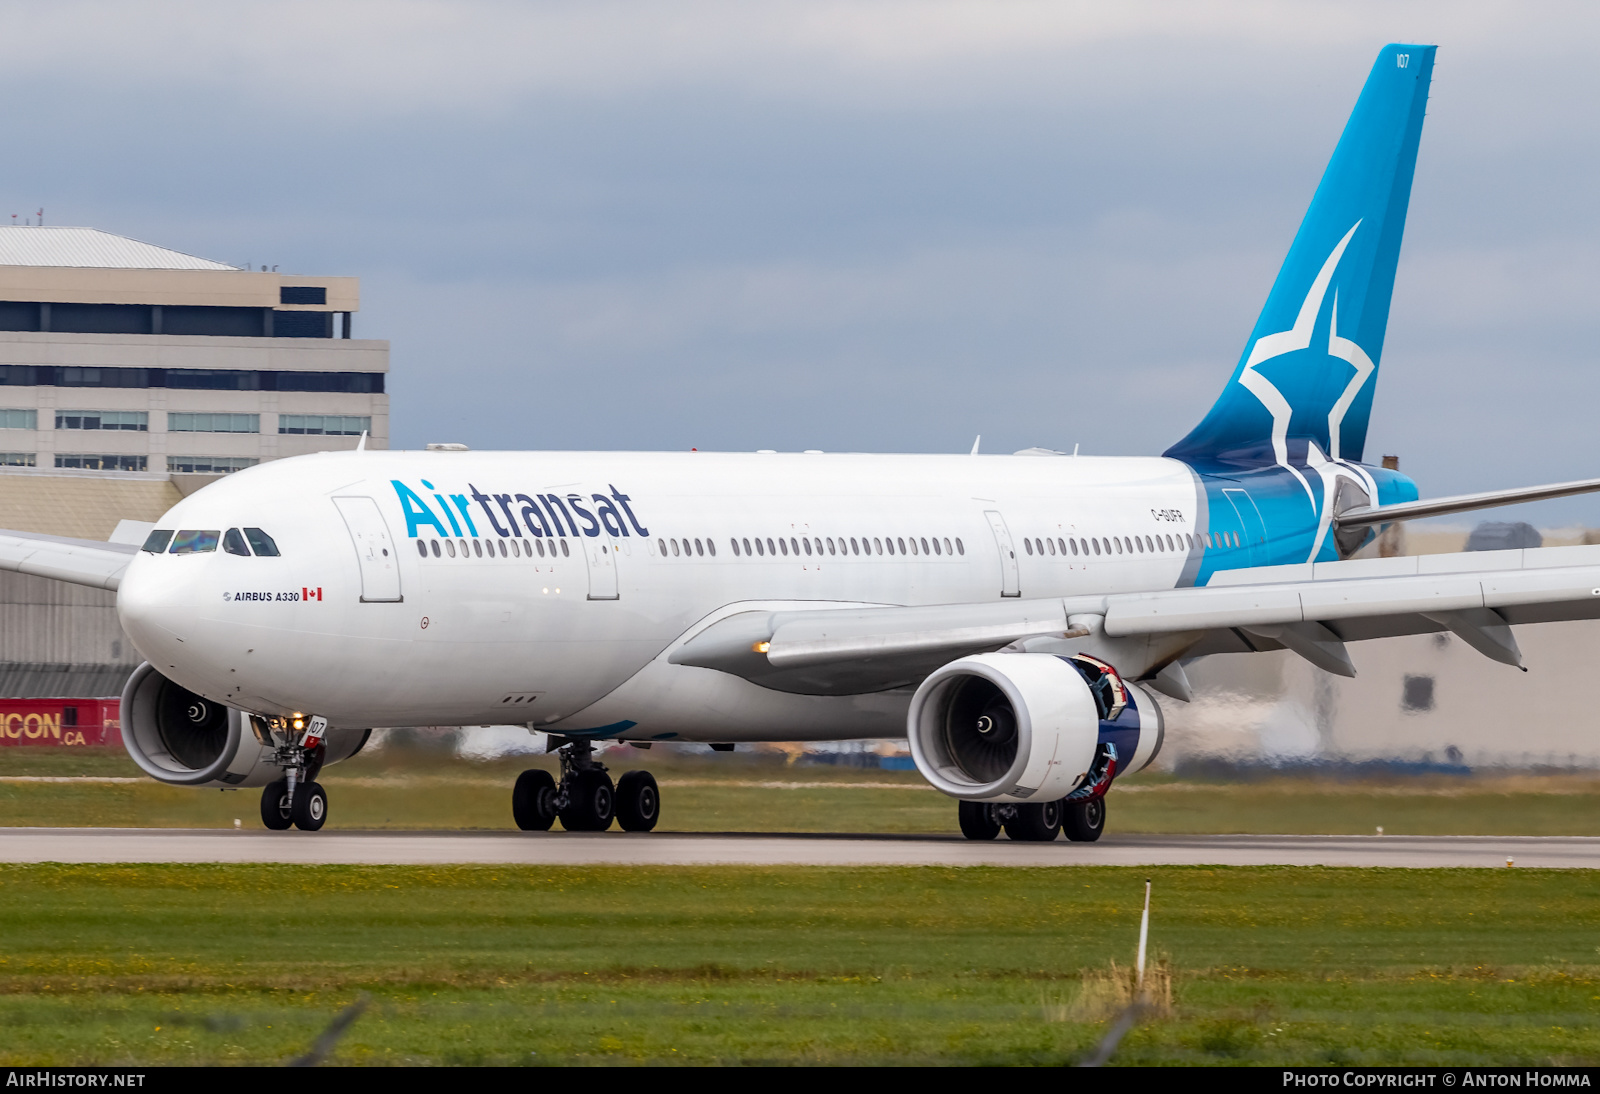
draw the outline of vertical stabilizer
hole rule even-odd
[[[1233,375],[1218,401],[1195,429],[1165,454],[1188,461],[1260,465],[1305,465],[1311,444],[1332,459],[1358,460],[1362,458],[1436,47],[1391,43],[1380,52]]]

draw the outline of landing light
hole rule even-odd
[[[769,641],[759,641],[752,645],[753,652],[764,655],[768,653],[771,645]]]

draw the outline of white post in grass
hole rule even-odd
[[[1149,921],[1151,882],[1147,878],[1144,906],[1140,928],[1136,964],[1136,989],[1142,996],[1142,986],[1145,969]]]

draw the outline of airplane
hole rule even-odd
[[[1165,734],[1162,703],[1192,698],[1183,663],[1201,656],[1287,649],[1329,673],[1354,675],[1348,643],[1398,635],[1450,632],[1496,663],[1523,667],[1512,625],[1600,617],[1600,545],[1383,559],[1351,557],[1391,522],[1600,490],[1600,479],[1426,500],[1398,469],[1364,462],[1366,437],[1436,47],[1393,43],[1381,49],[1244,350],[1221,395],[1195,428],[1159,457],[1101,458],[1032,450],[1011,455],[479,452],[457,445],[315,454],[266,463],[225,477],[175,504],[139,546],[0,532],[0,567],[116,591],[120,621],[143,658],[121,694],[123,744],[142,771],[168,785],[260,789],[266,828],[321,829],[329,806],[318,772],[361,751],[374,726],[516,724],[547,733],[561,772],[523,771],[511,791],[511,818],[521,830],[653,830],[660,816],[660,787],[644,769],[611,777],[595,742],[735,744],[906,736],[920,774],[957,802],[956,825],[970,839],[1095,841],[1105,829],[1107,791],[1155,759]]]

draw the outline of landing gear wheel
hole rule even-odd
[[[623,830],[634,832],[648,832],[654,829],[659,818],[660,797],[656,781],[648,771],[636,770],[624,773],[616,785],[616,818]]]
[[[555,800],[557,791],[555,781],[549,772],[539,769],[530,769],[521,773],[515,783],[512,796],[512,812],[517,827],[524,831],[548,831],[556,818]]]
[[[1106,818],[1106,808],[1104,796],[1076,802],[1063,802],[1063,827],[1069,840],[1079,842],[1093,842],[1099,839],[1104,830]]]
[[[261,817],[265,827],[271,830],[287,830],[293,823],[288,798],[288,786],[286,780],[278,780],[263,788],[260,806]]]
[[[317,831],[324,825],[327,814],[327,798],[325,792],[318,782],[306,782],[297,787],[291,810],[294,825],[304,831]]]
[[[1063,810],[1061,801],[1016,805],[1014,818],[1004,824],[1008,837],[1014,841],[1048,842],[1054,840],[1061,831]]]
[[[958,813],[960,829],[964,837],[970,840],[994,840],[1001,831],[1001,825],[994,815],[994,807],[991,803],[962,801],[958,805]]]
[[[569,831],[604,831],[610,827],[615,815],[616,797],[612,781],[606,772],[597,768],[574,772],[569,798],[569,806],[558,814],[563,828]]]

